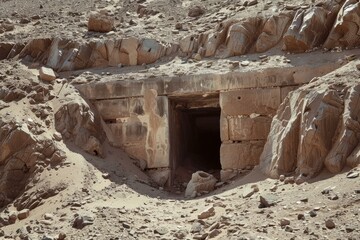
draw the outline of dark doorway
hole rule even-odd
[[[190,180],[191,174],[199,170],[205,171],[213,174],[217,176],[221,168],[220,161],[220,148],[221,144],[220,133],[220,109],[218,105],[218,95],[195,96],[178,99],[172,99],[170,106],[170,130],[171,152],[171,159],[173,176],[174,182],[186,182]]]

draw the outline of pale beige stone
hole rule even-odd
[[[339,12],[335,22],[324,45],[325,48],[344,47],[354,47],[359,45],[360,41],[359,35],[360,21],[359,15],[360,9],[360,3],[356,0],[347,0],[343,5]]]
[[[265,140],[267,137],[270,130],[271,118],[262,116],[258,116],[253,118],[246,116],[240,116],[236,117],[231,117],[229,120],[229,139],[234,141],[251,140]]]
[[[225,115],[235,116],[238,115],[249,115],[253,113],[264,115],[274,115],[277,109],[280,104],[280,96],[281,98],[280,88],[259,88],[257,89],[243,89],[225,92],[220,93],[220,105]]]
[[[259,160],[265,141],[243,141],[245,142],[236,143],[222,144],[220,150],[220,160],[222,169],[242,169],[248,166],[254,166],[259,164]]]
[[[89,31],[102,32],[107,32],[111,31],[114,27],[114,17],[109,16],[103,13],[96,12],[92,12],[89,17],[88,24],[88,29]]]
[[[56,79],[56,75],[54,71],[50,68],[45,67],[41,67],[39,71],[39,75],[41,79],[41,80],[51,82],[55,80]]]

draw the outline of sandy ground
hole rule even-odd
[[[87,154],[71,143],[61,141],[60,145],[67,155],[66,164],[59,168],[47,168],[42,174],[40,184],[50,187],[62,185],[67,187],[56,195],[43,201],[42,205],[30,211],[30,217],[0,229],[5,234],[0,239],[20,239],[20,233],[27,229],[29,239],[58,239],[64,233],[67,239],[202,239],[211,237],[216,239],[360,239],[360,186],[359,177],[352,179],[346,177],[348,169],[337,176],[324,172],[310,182],[299,185],[268,179],[256,168],[247,175],[239,177],[208,194],[195,199],[185,199],[182,194],[171,193],[155,186],[153,182],[120,150],[105,144],[105,158],[100,158]],[[178,0],[164,1],[121,1],[117,0],[99,1],[54,1],[38,0],[34,1],[2,0],[0,4],[0,19],[9,19],[15,23],[15,30],[0,34],[0,41],[24,41],[38,37],[59,37],[88,40],[93,38],[114,37],[130,35],[154,38],[165,41],[174,41],[193,32],[201,32],[213,28],[219,22],[230,17],[247,17],[254,14],[267,15],[278,11],[286,5],[297,4],[305,6],[311,1],[260,1],[255,5],[243,8],[239,1],[182,1]],[[137,78],[147,77],[152,74],[172,76],[174,65],[179,69],[180,74],[216,72],[228,69],[229,61],[251,60],[248,70],[262,66],[258,54],[231,59],[221,60],[211,59],[197,63],[178,58],[147,67],[95,69],[64,74],[60,77],[76,76],[82,78],[89,74],[105,81],[126,76]],[[27,98],[7,103],[0,101],[0,117],[10,116],[21,122],[26,122],[30,118],[39,123],[49,137],[55,132],[52,117],[64,99],[73,98],[74,86],[68,85],[62,88],[62,82],[55,81],[52,92],[58,97],[45,104],[51,109],[48,126],[35,115]],[[39,84],[37,68],[29,68],[17,60],[1,61],[0,70],[1,76],[5,76],[0,83],[0,87],[11,86],[18,88],[31,82]],[[89,11],[97,9],[107,9],[116,16],[116,30],[107,34],[91,34],[87,32],[86,22]],[[307,54],[291,55],[272,55],[263,67],[274,66],[300,65],[306,62],[316,61],[321,52],[316,52],[307,58]],[[195,5],[206,7],[206,13],[202,17],[194,18],[187,17],[188,8]],[[139,2],[160,13],[140,18],[136,12]],[[72,228],[75,218],[79,215],[92,219],[91,224],[81,229]],[[209,207],[214,207],[215,215],[199,221],[198,214]],[[325,59],[332,61],[344,59],[348,52],[330,54]],[[260,195],[269,201],[274,202],[274,206],[259,209]],[[1,215],[9,213],[14,208],[12,204],[0,210]],[[177,22],[184,24],[184,30],[174,31]],[[253,187],[260,189],[249,197],[245,197]],[[336,225],[331,229],[324,224],[329,219]],[[360,173],[360,168],[354,168],[351,172]],[[22,19],[31,20],[26,23],[20,23]],[[358,54],[357,50],[348,54]],[[109,71],[110,76],[102,76]],[[211,68],[207,67],[211,61]]]

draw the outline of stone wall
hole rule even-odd
[[[168,101],[167,97],[161,96],[157,96],[157,92],[152,89],[147,89],[143,97],[116,99],[100,100],[93,102],[105,121],[109,131],[106,131],[108,138],[112,145],[123,148],[130,156],[146,163],[146,168],[160,168],[169,166],[169,155],[168,110]]]

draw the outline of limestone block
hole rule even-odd
[[[220,92],[220,105],[222,110],[225,115],[235,116],[240,115],[249,115],[253,113],[264,115],[274,115],[277,109],[280,104],[280,97],[281,95],[280,88],[260,88],[256,89],[243,89],[225,92]]]
[[[270,130],[271,120],[273,120],[269,117],[259,116],[255,117],[241,116],[233,117],[229,118],[229,136],[230,140],[236,141],[251,140],[265,140],[267,137]]]
[[[220,121],[220,133],[221,141],[228,141],[229,139],[229,123],[227,117],[222,113],[221,112]]]
[[[222,144],[220,150],[220,160],[222,169],[242,169],[248,166],[253,166],[258,165],[260,157],[265,141],[243,141],[245,142],[236,143]]]
[[[255,51],[258,52],[264,52],[275,46],[281,39],[289,24],[293,17],[293,15],[289,13],[279,13],[281,14],[272,16],[268,19],[266,21],[263,28],[261,33],[258,38],[255,45]]]
[[[101,115],[104,120],[116,120],[117,118],[130,117],[129,106],[129,99],[111,99],[107,100],[102,100],[94,101],[94,104],[98,111]]]
[[[336,20],[324,45],[325,48],[344,47],[354,47],[360,44],[359,32],[360,24],[360,3],[356,0],[347,0],[342,7],[339,12]]]
[[[41,67],[39,71],[39,75],[41,79],[41,80],[49,82],[54,81],[56,78],[56,76],[53,70],[50,68],[45,67]]]

